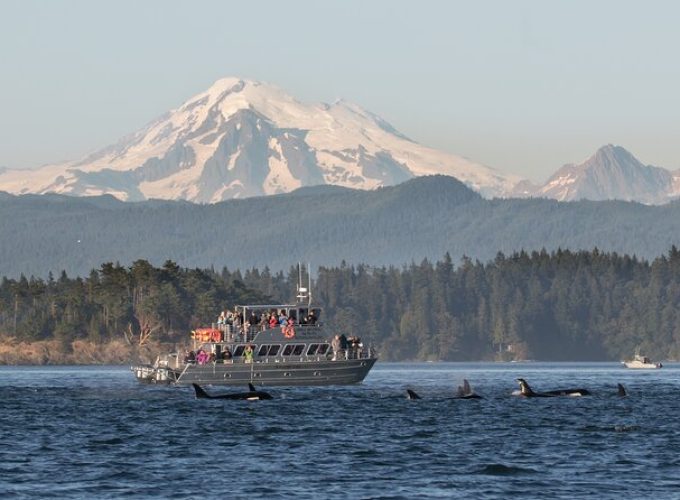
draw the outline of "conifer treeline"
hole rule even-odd
[[[217,311],[237,302],[260,302],[266,298],[258,292],[247,288],[235,273],[224,279],[212,271],[196,269],[180,269],[173,261],[168,261],[160,268],[156,268],[144,260],[138,260],[128,268],[108,263],[91,272],[88,278],[69,278],[64,271],[56,281],[50,276],[47,281],[21,276],[19,280],[3,279],[0,288],[0,332],[27,341],[41,340],[54,337],[67,345],[75,339],[85,339],[97,342],[124,337],[129,343],[144,344],[150,340],[171,341],[186,339],[187,332],[195,326],[213,321]]]
[[[494,261],[482,263],[465,258],[455,265],[447,254],[440,262],[424,261],[400,268],[341,265],[335,268],[320,268],[312,290],[315,303],[325,307],[325,320],[332,330],[358,336],[379,348],[382,359],[401,360],[415,359],[470,360],[488,359],[615,360],[630,356],[637,347],[657,359],[677,359],[680,355],[680,251],[674,247],[667,254],[650,262],[614,253],[566,251],[498,254]],[[298,274],[294,267],[286,274],[254,269],[244,271],[183,270],[170,260],[158,269],[142,260],[127,268],[107,263],[86,278],[33,279],[3,280],[0,286],[0,332],[30,341],[55,336],[66,343],[79,337],[97,341],[124,336],[131,342],[143,342],[150,338],[180,342],[186,340],[190,329],[213,322],[219,311],[239,303],[288,303],[294,297]]]

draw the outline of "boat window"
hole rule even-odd
[[[315,355],[319,347],[319,344],[311,344],[307,352],[307,355]]]
[[[268,355],[270,356],[274,356],[277,355],[281,346],[277,344],[278,345],[271,345],[269,349]]]
[[[317,354],[323,355],[327,352],[329,348],[329,344],[321,344],[318,349]]]
[[[261,345],[258,351],[257,355],[260,356],[266,356],[270,346],[268,345]]]
[[[291,344],[289,344],[284,347],[283,354],[284,356],[288,356],[291,355],[294,346]]]
[[[245,346],[243,345],[238,345],[235,349],[233,356],[234,357],[242,356]]]
[[[294,346],[293,355],[300,355],[304,352],[305,344],[298,344]]]

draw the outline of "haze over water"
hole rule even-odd
[[[0,368],[0,495],[5,498],[117,498],[121,497],[224,498],[264,497],[269,498],[506,498],[511,496],[541,498],[608,498],[635,497],[676,498],[680,489],[680,397],[680,364],[645,372],[626,371],[617,364],[492,364],[468,363],[397,364],[379,363],[361,386],[269,389],[275,400],[259,402],[196,400],[190,388],[139,385],[126,367]],[[537,391],[566,387],[584,387],[594,392],[592,397],[535,399],[512,397],[517,377],[525,377]],[[468,379],[483,400],[449,400],[464,377]],[[424,399],[409,402],[405,397],[405,388],[415,389]],[[627,398],[616,397],[616,382],[622,382],[630,392]],[[238,389],[211,387],[211,394]]]

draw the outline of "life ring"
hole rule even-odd
[[[282,329],[283,335],[284,333],[285,338],[291,339],[295,337],[295,331],[293,326],[283,326]]]

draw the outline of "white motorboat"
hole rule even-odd
[[[652,362],[648,357],[640,355],[637,351],[632,360],[622,361],[623,365],[627,368],[634,369],[657,369],[662,368],[662,364],[659,362]]]

